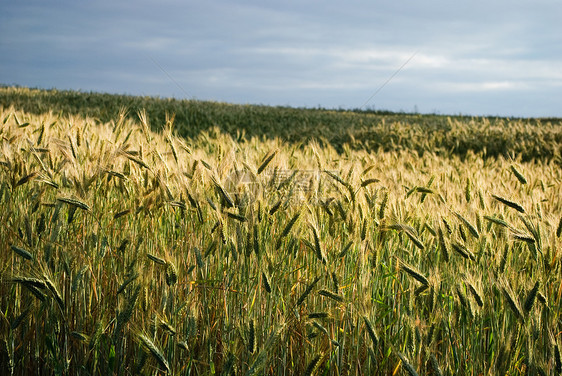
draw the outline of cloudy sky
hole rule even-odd
[[[69,89],[258,104],[335,108],[370,108],[425,113],[520,116],[562,116],[562,2],[558,0],[509,1],[505,0],[465,1],[437,0],[415,1],[349,0],[219,1],[143,0],[130,1],[110,0],[9,0],[0,3],[0,83],[43,88]]]

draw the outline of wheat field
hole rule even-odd
[[[155,126],[147,112],[115,114],[112,120],[48,111],[33,113],[11,106],[0,106],[0,373],[8,375],[56,374],[85,375],[169,374],[174,375],[524,375],[562,374],[560,350],[561,316],[562,175],[559,144],[547,140],[555,153],[547,158],[523,158],[521,153],[484,157],[483,152],[449,153],[408,148],[374,149],[344,142],[337,148],[319,139],[292,143],[282,137],[234,136],[217,126],[183,138],[175,127],[173,116]],[[395,138],[408,139],[409,127],[400,122],[382,124]],[[512,126],[520,132],[544,134],[539,125],[515,120]],[[550,132],[561,132],[559,125],[550,125]],[[491,129],[485,118],[477,126]]]

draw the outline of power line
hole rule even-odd
[[[165,73],[172,82],[188,97],[189,97],[194,100],[194,97],[189,94],[162,66],[152,57],[152,56],[148,55],[146,56],[164,73]]]
[[[361,109],[363,109],[372,99],[374,97],[399,73],[414,57],[418,52],[419,51],[415,51],[391,76],[370,96],[360,108]]]

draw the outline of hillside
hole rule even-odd
[[[63,114],[94,118],[103,123],[116,119],[122,109],[126,109],[128,118],[138,119],[138,112],[144,110],[153,130],[161,130],[166,123],[167,115],[173,116],[176,134],[183,137],[192,138],[205,131],[216,127],[238,139],[255,137],[268,138],[277,137],[290,143],[305,143],[314,140],[330,145],[340,152],[347,148],[354,150],[383,151],[411,150],[422,156],[426,152],[444,155],[457,155],[463,157],[470,153],[480,154],[484,157],[513,157],[526,161],[535,159],[560,161],[562,146],[562,119],[519,119],[432,115],[380,112],[315,109],[302,109],[253,105],[237,105],[212,102],[78,92],[72,91],[42,90],[7,87],[0,87],[0,106],[7,108],[11,106],[28,113],[39,114],[50,111]]]

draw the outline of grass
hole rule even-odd
[[[184,124],[153,118],[150,111],[139,117],[111,114],[107,118],[87,112],[125,99],[164,109],[169,101],[89,94],[41,92],[3,88],[0,109],[0,297],[0,374],[162,374],[185,375],[324,374],[328,375],[413,374],[551,374],[560,371],[561,294],[560,233],[562,210],[559,141],[541,136],[561,134],[561,125],[555,121],[451,118],[430,116],[334,112],[183,102],[189,115],[191,106],[212,107],[217,124],[238,112],[271,113],[262,119],[271,128],[244,134],[231,128],[200,126],[187,132]],[[519,141],[517,148],[479,150],[477,145],[463,153],[445,146],[456,131],[458,144],[480,137],[480,132],[496,132],[502,146]],[[329,138],[320,139],[315,125],[301,135],[282,115],[291,113],[311,123],[324,121]],[[362,128],[349,131],[347,141],[338,127],[343,121],[364,122]],[[63,96],[80,98],[70,112],[56,107]],[[369,146],[370,135],[376,140],[381,146]]]

